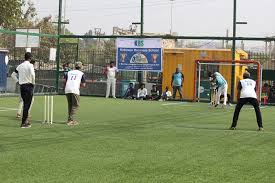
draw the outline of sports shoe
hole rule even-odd
[[[21,124],[21,128],[31,128],[31,125],[27,123],[28,124]]]
[[[257,130],[260,131],[264,131],[263,127],[261,127]]]
[[[229,130],[236,130],[236,127],[230,127]]]
[[[74,125],[74,121],[71,120],[67,122],[67,125],[70,126]]]
[[[73,125],[78,125],[79,123],[77,121],[73,121]]]
[[[21,118],[21,114],[18,114],[17,112],[16,117],[17,118]]]
[[[216,107],[220,104],[215,104],[214,108],[215,107]]]

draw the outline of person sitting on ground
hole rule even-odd
[[[136,94],[135,96],[136,92],[136,91],[134,87],[133,88],[133,83],[129,83],[129,85],[127,89],[123,98],[126,99],[135,99],[136,98]]]
[[[169,88],[170,87],[166,86],[165,90],[162,94],[161,99],[164,101],[170,100],[172,98],[172,94],[170,90],[169,92]]]
[[[138,90],[137,95],[137,99],[140,100],[146,100],[147,98],[148,93],[146,87],[145,89],[145,84],[141,84],[139,89]]]
[[[160,92],[157,88],[156,84],[155,83],[152,87],[150,99],[153,100],[159,100],[160,98]]]

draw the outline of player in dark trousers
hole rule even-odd
[[[237,123],[239,115],[240,112],[242,108],[246,103],[250,103],[254,107],[257,119],[257,121],[259,129],[258,130],[263,132],[262,117],[259,105],[257,98],[256,91],[256,83],[254,80],[250,79],[250,74],[247,72],[246,71],[243,75],[243,80],[240,80],[239,84],[238,85],[238,102],[235,109],[233,120],[230,130],[236,130]]]
[[[30,63],[31,59],[32,59],[32,55],[30,52],[26,52],[28,53],[25,53],[25,61],[18,66],[15,71],[19,76],[19,80],[20,90],[21,96],[23,100],[23,112],[21,128],[30,128],[31,126],[30,122],[28,121],[29,109],[31,105],[33,97],[33,90],[35,82],[35,73],[33,64]]]

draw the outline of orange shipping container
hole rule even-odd
[[[176,49],[164,49],[163,62],[163,78],[162,85],[163,91],[167,85],[172,90],[171,84],[172,76],[178,66],[184,75],[183,96],[184,100],[193,100],[194,96],[194,75],[195,61],[200,59],[217,60],[232,60],[232,53],[230,49],[199,49],[181,48]],[[228,83],[228,94],[231,90],[231,66],[224,66],[220,65],[218,71],[224,76]],[[241,76],[244,71],[244,67],[236,67],[236,72],[235,87]],[[236,51],[236,60],[238,60],[242,57],[243,58],[248,56],[242,51]],[[236,96],[236,90],[235,93]]]

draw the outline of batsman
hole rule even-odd
[[[220,98],[223,93],[224,96],[223,107],[226,106],[227,100],[227,92],[228,86],[227,82],[223,76],[218,72],[215,72],[213,75],[210,71],[208,74],[208,76],[213,78],[216,82],[216,84],[218,88],[217,90],[216,101],[215,107],[217,107],[220,103]]]

